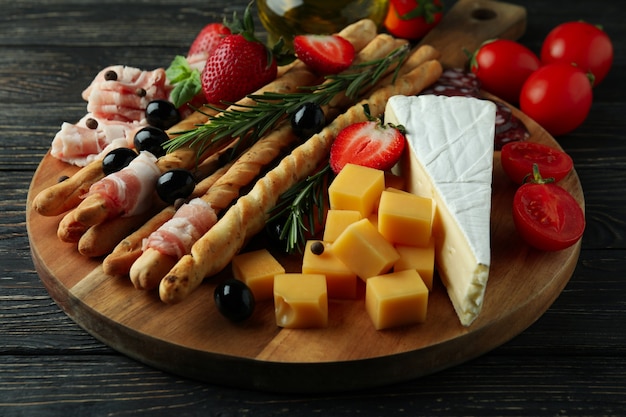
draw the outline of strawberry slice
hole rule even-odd
[[[351,66],[355,56],[355,50],[353,45],[346,39],[338,35],[325,35],[308,34],[295,36],[293,42],[295,55],[311,69],[315,72],[321,75],[337,74]]]
[[[339,173],[344,166],[348,163],[364,166],[381,170],[389,170],[398,162],[405,148],[406,140],[403,127],[389,124],[383,125],[380,120],[369,120],[350,125],[339,132],[331,147],[330,154],[330,166],[335,173]]]

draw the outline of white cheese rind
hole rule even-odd
[[[490,239],[491,190],[493,166],[493,147],[496,108],[493,102],[473,98],[425,95],[421,96],[394,96],[388,101],[384,121],[405,126],[409,148],[403,166],[410,192],[434,199],[437,205],[435,223],[433,229],[437,246],[436,259],[438,270],[460,321],[464,326],[468,326],[476,319],[482,307],[491,258]]]

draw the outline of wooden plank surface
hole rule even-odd
[[[624,191],[626,167],[624,80],[626,34],[621,3],[599,0],[591,7],[586,2],[523,0],[514,2],[528,8],[528,27],[521,41],[536,52],[548,30],[562,21],[582,19],[602,24],[617,45],[614,66],[605,83],[594,90],[594,103],[587,121],[573,133],[556,139],[574,159],[586,199],[587,226],[577,267],[565,290],[543,316],[526,331],[495,350],[469,362],[432,375],[385,387],[336,395],[284,395],[236,389],[199,382],[148,367],[112,350],[79,327],[51,300],[34,269],[29,250],[25,219],[26,194],[34,173],[61,121],[79,118],[85,107],[75,92],[89,82],[97,70],[113,61],[132,61],[142,66],[158,65],[181,51],[208,18],[242,9],[247,2],[157,1],[146,7],[144,2],[127,2],[130,12],[121,15],[107,2],[48,0],[36,2],[2,2],[3,12],[0,16],[0,96],[4,105],[0,117],[0,295],[0,414],[4,416],[109,415],[222,415],[245,416],[293,415],[374,416],[437,415],[624,415],[626,411],[626,364],[623,360],[626,349],[626,305],[624,301],[626,261],[626,199]],[[78,7],[93,10],[79,22],[100,33],[98,42],[83,38],[72,11]],[[117,25],[113,33],[105,23],[118,19],[130,23]],[[169,43],[161,45],[150,40],[156,37]],[[49,16],[43,26],[36,17]],[[158,34],[148,28],[160,26]],[[42,26],[48,36],[40,36]]]

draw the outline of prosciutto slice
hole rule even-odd
[[[100,71],[89,86],[83,91],[82,96],[88,103],[87,111],[93,113],[99,117],[112,120],[131,121],[139,121],[145,118],[145,110],[149,102],[158,99],[168,99],[172,87],[167,81],[165,71],[162,67],[149,72],[137,68],[120,65],[106,67]]]
[[[51,146],[51,155],[56,158],[68,163],[78,166],[85,166],[94,160],[101,159],[111,150],[120,147],[132,147],[135,132],[145,125],[139,122],[124,122],[97,118],[94,114],[88,113],[75,124],[66,122],[62,124],[60,131],[56,134]]]
[[[217,216],[214,210],[209,203],[200,198],[194,198],[188,203],[181,206],[176,212],[173,217],[143,241],[143,250],[150,248],[158,251],[163,254],[171,256],[179,259],[184,255],[189,253],[193,244],[209,230],[217,221]]]
[[[130,216],[143,213],[150,207],[158,178],[162,173],[156,164],[157,158],[151,153],[143,150],[128,166],[117,172],[108,175],[91,186],[85,197],[95,194],[98,194],[107,201],[111,209],[111,214],[118,214],[124,216]]]

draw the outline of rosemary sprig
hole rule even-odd
[[[255,104],[247,106],[238,105],[234,103],[225,103],[231,107],[216,116],[209,116],[210,123],[199,125],[193,129],[182,132],[176,132],[177,136],[166,143],[165,148],[169,152],[185,146],[196,147],[200,155],[221,141],[233,138],[245,138],[248,143],[252,143],[276,126],[281,120],[290,115],[306,102],[312,101],[321,105],[327,104],[338,94],[345,91],[347,96],[351,98],[357,97],[360,92],[376,83],[387,71],[392,65],[396,64],[396,75],[402,61],[406,58],[410,48],[406,45],[393,51],[383,58],[353,65],[350,70],[340,74],[327,76],[325,82],[316,86],[306,87],[301,87],[301,92],[289,94],[283,94],[268,92],[257,95],[249,95]]]
[[[324,220],[327,186],[333,174],[329,163],[316,173],[297,183],[284,193],[270,213],[269,223],[277,221],[281,221],[283,225],[279,239],[285,242],[285,249],[287,253],[293,253],[297,250],[303,252],[307,232],[314,230],[316,222],[320,223]],[[304,219],[309,218],[307,223]]]

